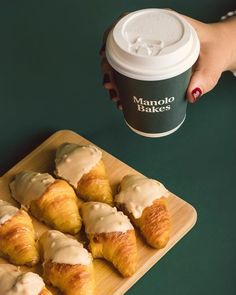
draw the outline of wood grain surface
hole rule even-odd
[[[117,271],[113,268],[111,264],[102,259],[94,259],[95,270],[96,286],[95,295],[119,295],[123,294],[139,279],[192,228],[197,220],[197,215],[195,209],[189,204],[172,193],[168,200],[168,208],[170,213],[172,226],[170,241],[164,249],[158,250],[153,249],[144,242],[137,230],[138,250],[138,270],[132,277],[123,279]],[[80,144],[91,144],[88,140],[73,132],[68,130],[63,130],[55,133],[37,148],[12,168],[0,178],[0,199],[6,200],[19,207],[18,205],[11,197],[8,185],[13,178],[15,174],[23,170],[31,170],[39,172],[46,172],[53,173],[55,152],[58,146],[64,142],[68,142]],[[114,193],[116,192],[117,186],[124,175],[132,173],[140,173],[103,150],[103,158],[112,187]],[[48,228],[45,225],[32,218],[35,229],[38,237]],[[29,270],[34,271],[42,275],[42,267],[40,263],[35,268],[20,267],[24,271]],[[84,234],[79,233],[78,239],[85,242]],[[56,290],[51,288],[52,294],[61,294]],[[6,260],[0,258],[0,263],[6,263]],[[168,183],[163,184],[168,188]]]

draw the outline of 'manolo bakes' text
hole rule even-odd
[[[175,99],[175,97],[166,97],[162,99],[156,100],[147,100],[140,97],[138,98],[135,96],[133,96],[133,104],[134,102],[137,106],[137,109],[139,112],[154,113],[169,111],[171,108],[171,104]]]

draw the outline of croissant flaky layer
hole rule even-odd
[[[135,273],[137,266],[137,248],[135,232],[134,230],[129,230],[123,233],[121,232],[101,233],[97,234],[88,234],[90,242],[89,247],[94,258],[104,258],[112,263],[124,277],[128,277]]]
[[[52,295],[52,294],[48,289],[44,288],[39,294],[40,295]]]
[[[44,263],[44,277],[46,281],[56,287],[65,295],[94,295],[94,284],[93,265],[92,263],[88,265],[74,265],[54,263],[50,261]]]
[[[169,240],[171,224],[166,202],[166,199],[162,197],[162,198],[155,200],[152,205],[144,209],[142,216],[138,219],[131,218],[134,224],[139,228],[141,232],[148,244],[155,248],[160,249],[166,246]]]
[[[45,193],[40,198],[36,200],[31,202],[30,206],[30,210],[35,217],[56,229],[63,232],[68,233],[74,234],[79,232],[82,224],[81,219],[79,213],[78,204],[78,200],[76,195],[73,189],[66,181],[62,180],[57,180],[52,184],[50,185]]]
[[[94,201],[103,202],[108,204],[112,204],[113,203],[112,192],[111,188],[105,168],[104,164],[102,160],[100,160],[91,170],[90,172],[84,175],[83,176],[80,180],[77,185],[77,191],[78,195],[86,201]]]
[[[37,263],[39,259],[39,255],[36,247],[35,238],[35,234],[33,226],[31,219],[27,213],[23,210],[19,210],[13,217],[0,226],[0,254],[14,264],[19,265],[33,265]]]

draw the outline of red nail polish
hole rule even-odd
[[[109,83],[110,83],[110,79],[109,74],[104,74],[103,81],[103,85]]]
[[[117,108],[120,110],[124,109],[123,108],[121,103],[120,100],[117,102]]]
[[[115,90],[114,89],[110,89],[109,92],[110,98],[113,99],[117,97],[117,94]]]
[[[105,51],[106,44],[103,44],[99,52],[100,55],[102,55]]]
[[[202,90],[198,87],[196,87],[192,92],[192,97],[194,100],[195,101],[196,101],[200,98],[202,94]]]

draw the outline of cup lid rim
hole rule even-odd
[[[164,9],[152,8],[150,9],[144,9],[132,12],[133,13],[127,15],[118,22],[114,28],[110,32],[107,39],[106,50],[106,55],[109,63],[115,70],[131,78],[143,80],[158,80],[170,78],[184,72],[191,67],[197,60],[200,50],[200,45],[197,34],[193,27],[180,15],[176,12]],[[173,48],[167,48],[167,53],[155,56],[140,56],[127,51],[122,43],[122,36],[124,27],[128,21],[138,15],[147,15],[151,13],[164,16],[168,14],[168,18],[175,18],[182,24],[183,32],[182,38],[171,47]]]

